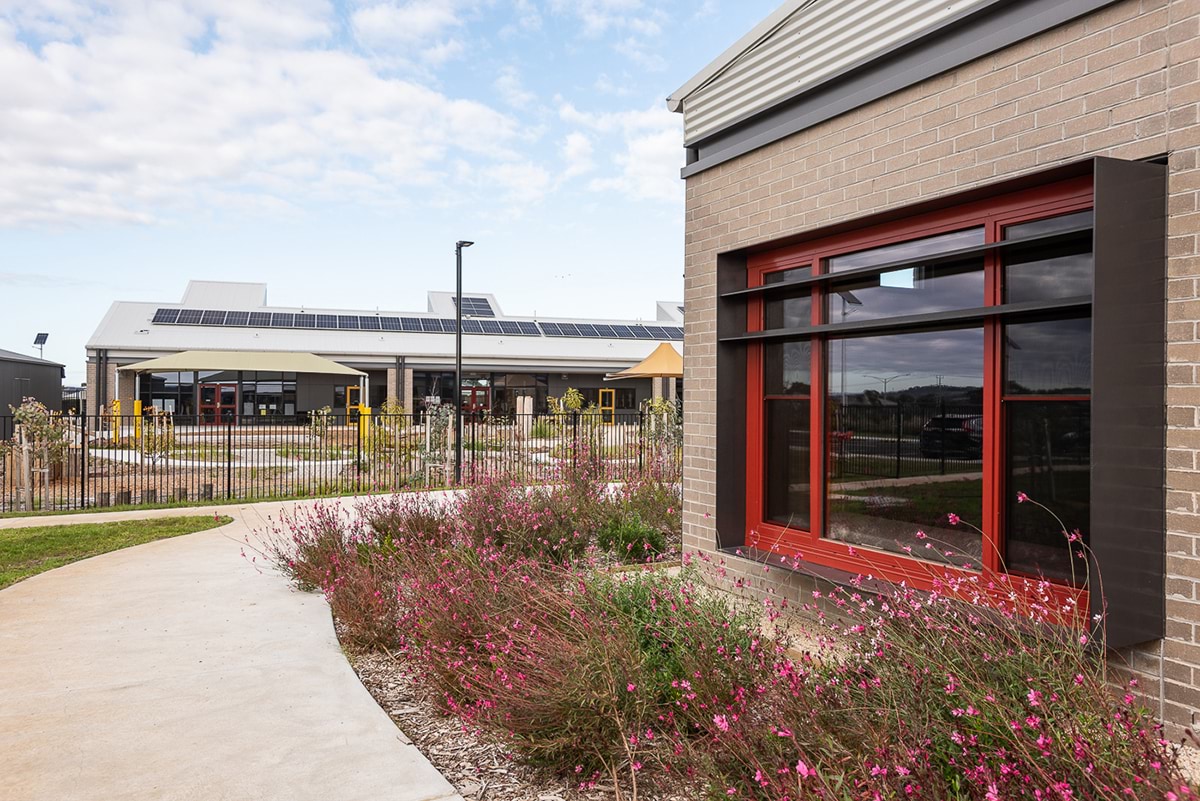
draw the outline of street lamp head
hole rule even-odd
[[[469,247],[476,243],[472,241],[461,240],[456,243],[456,247],[461,249],[462,248]]]

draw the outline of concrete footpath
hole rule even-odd
[[[0,592],[0,800],[9,801],[192,799],[211,801],[352,801],[442,801],[461,797],[393,724],[362,686],[339,649],[327,604],[319,594],[297,592],[267,566],[260,571],[240,555],[245,535],[267,528],[267,518],[310,501],[0,520],[0,529],[136,518],[219,513],[235,518],[232,525],[106,554],[36,576]]]

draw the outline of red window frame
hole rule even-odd
[[[937,576],[981,574],[988,578],[1002,574],[1004,495],[1012,489],[1004,486],[1004,454],[1003,319],[994,316],[983,321],[984,339],[983,519],[976,522],[983,531],[983,571],[977,572],[916,559],[910,556],[824,538],[828,456],[826,355],[828,334],[811,336],[810,439],[810,532],[783,527],[765,519],[766,397],[763,391],[763,342],[748,344],[746,384],[746,512],[745,545],[788,558],[802,557],[806,561],[857,574],[868,574],[930,590]],[[747,263],[747,288],[763,286],[766,276],[777,271],[810,265],[814,276],[828,275],[828,259],[834,256],[982,225],[985,244],[1001,241],[1006,226],[1093,208],[1093,180],[1088,176],[993,197],[751,255]],[[1002,256],[994,249],[984,255],[984,306],[1002,305]],[[761,295],[753,295],[747,302],[746,332],[763,331],[765,303]],[[826,292],[821,283],[810,284],[813,326],[825,323]],[[1052,592],[1063,600],[1070,598],[1086,611],[1086,591],[1054,583]],[[1000,590],[1007,592],[1007,582],[1000,581]]]

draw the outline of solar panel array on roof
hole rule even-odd
[[[258,312],[159,308],[153,316],[151,323],[169,325],[198,325],[232,327],[257,327],[401,332],[414,333],[455,333],[456,319],[425,317],[405,317],[274,312]],[[545,336],[575,338],[683,340],[683,329],[675,326],[625,325],[576,322],[535,322],[486,319],[463,319],[463,333],[479,335]],[[468,298],[464,298],[464,314],[467,310]],[[493,317],[489,304],[488,314],[479,316]]]
[[[580,323],[557,323],[543,322],[539,324],[545,336],[559,337],[664,340],[682,340],[683,336],[682,328],[671,326],[622,325]]]
[[[463,297],[461,309],[463,314],[478,317],[495,317],[495,314],[489,302],[486,298],[476,297]]]

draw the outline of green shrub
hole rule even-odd
[[[618,516],[605,521],[598,533],[597,543],[600,547],[617,555],[623,562],[634,563],[652,560],[666,550],[666,538],[662,532],[642,522],[641,518],[635,514]]]

